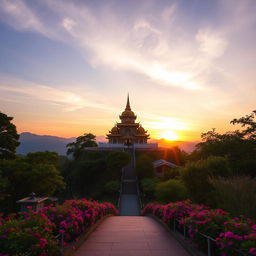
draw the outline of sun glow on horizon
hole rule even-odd
[[[159,137],[159,139],[164,139],[170,141],[175,141],[179,139],[179,137],[175,132],[171,131],[164,131]]]

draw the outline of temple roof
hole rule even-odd
[[[127,102],[125,110],[131,111],[129,99],[129,93],[127,97]]]
[[[131,109],[129,99],[129,95],[128,93],[126,107],[125,109],[120,116],[120,119],[123,121],[122,119],[128,118],[127,117],[135,120],[137,118],[134,113]]]

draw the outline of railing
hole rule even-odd
[[[144,206],[141,199],[141,194],[140,190],[139,183],[137,175],[136,176],[136,180],[137,190],[137,194],[139,202],[140,207],[141,211],[144,207]],[[133,168],[136,173],[136,156],[135,151],[135,147],[133,144],[133,150],[132,154],[133,160],[132,158],[133,162],[132,160],[133,164]]]
[[[124,168],[122,168],[122,169],[121,173],[122,171],[120,185],[119,197],[117,206],[120,211],[121,199],[123,187],[123,182],[124,172]]]
[[[64,255],[64,233],[60,234],[59,232],[59,234],[55,236],[55,238],[58,242],[58,247],[59,245],[60,251],[62,256]],[[27,252],[23,255],[26,256],[31,256],[31,252]]]
[[[197,232],[199,235],[206,239],[207,247],[207,256],[215,256],[216,254],[217,247],[216,242],[217,241],[213,238],[212,237],[200,232]],[[185,238],[187,238],[187,226],[186,224],[182,224],[178,221],[180,220],[176,218],[174,219],[173,220],[173,228],[172,226],[173,231],[180,234]],[[249,254],[243,252],[243,251],[235,249],[231,249],[238,254],[236,255],[239,256],[249,256]],[[178,229],[177,226],[177,222],[178,224]]]

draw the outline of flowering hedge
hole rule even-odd
[[[76,241],[78,237],[100,219],[109,214],[115,215],[119,213],[111,203],[99,203],[96,201],[89,201],[85,199],[80,199],[78,200],[71,200],[65,201],[62,205],[54,206],[51,205],[44,208],[38,212],[34,212],[30,207],[29,211],[19,216],[14,214],[4,219],[0,217],[0,256],[4,255],[7,256],[15,255],[44,256],[50,255],[53,256],[57,256],[61,255],[60,249],[56,237],[59,234],[63,234],[64,242],[64,246],[68,246],[71,242]]]
[[[153,214],[159,218],[170,227],[172,228],[175,219],[178,223],[178,229],[185,225],[186,227],[189,238],[201,249],[206,249],[207,245],[205,239],[201,234],[209,236],[216,240],[217,251],[216,252],[217,255],[227,256],[239,255],[237,250],[249,255],[256,255],[256,224],[249,219],[247,219],[242,216],[238,218],[232,218],[229,213],[219,209],[209,209],[209,207],[202,205],[193,204],[190,200],[179,202],[163,205],[152,203],[146,205],[142,212],[142,215]]]

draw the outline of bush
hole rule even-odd
[[[167,168],[169,167],[165,168],[164,169],[164,178],[165,180],[174,179],[179,177],[181,173],[180,174],[180,169],[179,167],[171,168]]]
[[[223,178],[219,178],[211,179],[210,181],[213,186],[215,190],[214,192],[217,202],[217,206],[224,209],[237,216],[242,214],[248,217],[256,220],[256,178],[252,179],[246,176]]]
[[[182,170],[182,179],[189,192],[191,198],[197,202],[207,204],[215,207],[215,203],[213,195],[213,191],[214,189],[212,184],[210,183],[209,178],[216,177],[226,177],[232,173],[228,165],[226,158],[220,157],[209,157],[208,159],[190,163],[185,166]]]
[[[140,179],[148,178],[152,178],[154,175],[154,170],[151,158],[145,154],[140,156],[139,156],[137,160],[136,166],[136,170],[137,174]]]
[[[166,204],[167,205],[161,205],[154,203],[147,204],[143,210],[141,215],[152,214],[159,218],[171,228],[173,228],[174,219],[176,219],[176,226],[175,230],[182,233],[184,232],[184,224],[187,230],[187,234],[191,241],[195,243],[198,248],[207,251],[207,245],[206,238],[201,235],[202,233],[215,239],[217,248],[213,255],[219,256],[256,255],[256,224],[249,219],[246,219],[242,217],[236,218],[231,218],[230,214],[220,209],[211,209],[203,205],[192,204],[192,202],[187,200],[179,202]],[[236,250],[242,251],[238,254]]]
[[[118,212],[112,204],[108,203],[99,203],[96,201],[89,201],[85,199],[81,199],[79,200],[67,200],[64,204],[54,207],[50,205],[37,212],[30,210],[20,216],[10,216],[5,219],[0,217],[0,255],[10,255],[53,256],[57,256],[61,255],[60,249],[57,244],[56,235],[63,234],[64,242],[64,246],[68,246],[70,243],[75,241],[79,235],[86,231],[99,219],[108,214],[117,214]]]
[[[155,178],[146,178],[142,180],[141,179],[141,183],[143,194],[144,194],[146,198],[151,199],[153,199],[155,194],[155,189],[158,182],[159,181]]]
[[[181,181],[177,180],[168,180],[168,181],[157,184],[155,191],[156,200],[165,203],[170,202],[174,202],[184,200],[188,198],[188,195],[187,190],[183,183]]]
[[[43,255],[48,255],[57,256],[61,255],[58,245],[53,233],[55,228],[55,225],[49,221],[47,217],[43,214],[35,214],[30,210],[23,218],[17,219],[13,216],[2,222],[2,225],[0,225],[0,249],[1,247],[0,254],[3,253],[10,255],[24,255],[27,253],[32,256]]]
[[[120,184],[119,180],[113,180],[109,181],[109,182],[105,184],[104,189],[107,194],[109,194],[114,195],[118,193],[120,188]]]

